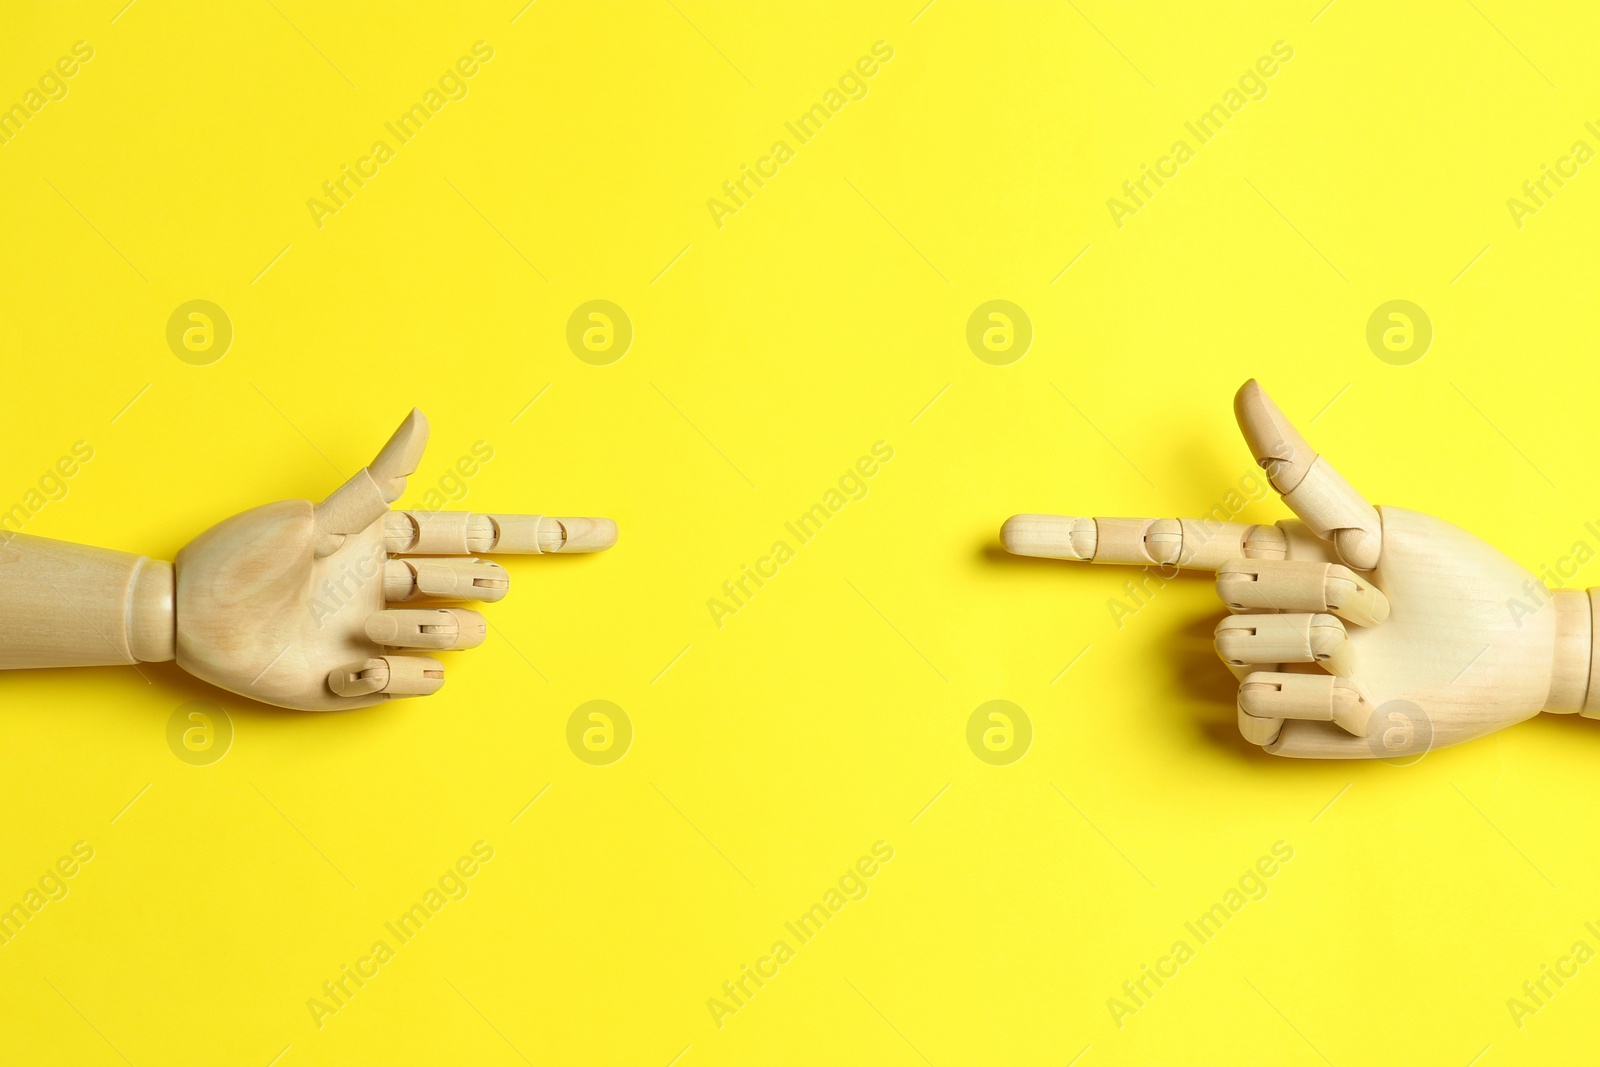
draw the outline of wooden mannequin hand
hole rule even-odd
[[[425,417],[414,409],[373,462],[319,505],[302,500],[271,503],[234,516],[201,534],[170,564],[143,556],[0,530],[0,670],[173,661],[208,682],[256,700],[309,711],[357,708],[395,697],[434,693],[443,683],[443,667],[431,657],[397,654],[389,649],[440,650],[470,648],[483,641],[487,622],[477,612],[454,607],[393,607],[426,597],[491,601],[506,595],[507,571],[477,553],[597,552],[616,542],[612,520],[388,510],[419,463],[429,433]]]
[[[1259,527],[1211,520],[1094,519],[1020,514],[1007,521],[1000,534],[1007,550],[1026,555],[1152,567],[1214,570],[1219,595],[1230,613],[1216,628],[1216,651],[1239,679],[1238,722],[1243,737],[1277,755],[1322,758],[1403,756],[1476,738],[1545,711],[1583,711],[1588,692],[1592,627],[1589,595],[1571,590],[1547,590],[1531,573],[1471,534],[1431,516],[1394,507],[1372,508],[1304,439],[1253,379],[1235,396],[1235,414],[1252,453],[1299,521]]]
[[[424,597],[492,601],[505,596],[509,576],[498,564],[474,558],[476,552],[582,552],[604,550],[616,541],[612,520],[388,511],[421,461],[429,430],[422,412],[413,410],[374,461],[318,506],[303,500],[275,502],[234,516],[205,531],[178,554],[175,563],[176,662],[196,676],[240,695],[294,709],[333,710],[371,705],[392,697],[430,694],[443,684],[443,667],[434,658],[391,651],[466,649],[484,641],[486,622],[478,612],[459,608],[393,606]]]

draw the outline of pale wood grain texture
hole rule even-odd
[[[171,564],[132,554],[9,532],[0,541],[0,668],[127,664],[139,661],[160,661],[174,659],[173,570]]]

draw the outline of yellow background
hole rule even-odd
[[[433,442],[405,500],[416,504],[479,439],[493,446],[462,507],[615,516],[622,541],[601,557],[507,560],[514,584],[484,648],[450,656],[440,695],[339,716],[278,712],[208,688],[169,664],[0,677],[7,763],[0,904],[20,898],[79,839],[96,855],[0,954],[0,1061],[99,1064],[668,1063],[1543,1063],[1591,1050],[1600,965],[1587,966],[1519,1030],[1505,1004],[1597,922],[1600,725],[1549,716],[1409,766],[1273,761],[1236,738],[1230,679],[1208,650],[1216,602],[1201,576],[1169,585],[1119,629],[1107,608],[1128,574],[1003,556],[995,530],[1014,511],[1167,516],[1207,512],[1252,470],[1229,411],[1237,384],[1256,375],[1366,495],[1461,523],[1533,568],[1600,540],[1590,396],[1600,178],[1586,168],[1519,229],[1505,203],[1600,120],[1593,19],[1568,6],[1501,2],[1156,5],[934,1],[757,7],[700,0],[405,5],[102,3],[9,7],[0,34],[0,104],[19,100],[76,40],[96,54],[0,153],[3,508],[81,439],[96,453],[27,532],[169,557],[211,522],[272,498],[321,496],[366,462],[413,403],[432,419]],[[496,849],[469,887],[320,1029],[306,1005],[480,839]],[[720,630],[705,604],[881,439],[895,459]],[[1256,99],[1120,229],[1105,205],[1280,40],[1295,50]],[[867,87],[720,229],[706,205],[880,39],[895,50]],[[879,840],[895,858],[738,1013],[716,1026],[706,1005]],[[320,230],[305,205],[481,39],[495,57]],[[1107,1005],[1280,840],[1295,851],[1254,900],[1119,1029]],[[995,297],[1026,308],[1036,336],[1020,362],[992,367],[966,347],[968,315]],[[625,308],[636,336],[619,363],[581,363],[564,340],[572,309],[597,297]],[[1390,366],[1366,346],[1367,317],[1392,298],[1423,306],[1437,334],[1420,362]],[[225,759],[197,768],[168,750],[167,720],[187,700],[216,700],[236,731]],[[566,745],[568,715],[593,698],[624,707],[636,736],[620,762],[590,767]],[[167,348],[167,318],[192,298],[225,308],[236,337],[219,363],[193,367]],[[993,698],[1024,707],[1035,737],[1019,763],[991,767],[967,748],[967,718]],[[1269,498],[1242,519],[1283,517]]]

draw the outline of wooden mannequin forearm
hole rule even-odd
[[[173,569],[170,563],[128,553],[0,531],[0,669],[124,664],[174,659]]]

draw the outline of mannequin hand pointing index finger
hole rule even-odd
[[[1372,507],[1301,435],[1253,379],[1239,390],[1233,407],[1246,443],[1289,509],[1300,519],[1266,526],[1198,520],[1119,519],[1016,515],[1002,527],[1001,540],[1012,553],[1099,563],[1175,566],[1215,572],[1217,591],[1228,613],[1216,627],[1216,652],[1239,680],[1237,707],[1240,733],[1272,754],[1316,758],[1386,757],[1418,753],[1482,736],[1545,711],[1600,716],[1600,706],[1589,705],[1592,628],[1590,593],[1545,587],[1530,572],[1473,535],[1437,518],[1398,507]]]
[[[395,697],[430,695],[444,685],[444,667],[430,652],[476,647],[486,638],[486,618],[453,602],[499,600],[507,594],[510,576],[498,564],[476,557],[485,553],[573,553],[605,550],[617,540],[612,520],[508,514],[390,510],[420,462],[429,435],[426,418],[414,409],[371,463],[320,503],[290,499],[246,510],[206,530],[179,552],[174,562],[7,532],[0,543],[0,669],[173,660],[198,678],[251,699],[302,710],[339,710],[373,705]]]
[[[177,662],[193,674],[243,695],[289,707],[320,711],[357,707],[396,697],[431,694],[443,685],[443,665],[420,652],[477,647],[486,637],[486,620],[478,612],[459,607],[403,607],[416,599],[496,601],[506,595],[510,578],[499,564],[476,558],[478,553],[589,552],[610,547],[617,535],[611,520],[388,510],[418,466],[429,436],[426,418],[415,408],[371,463],[322,502],[287,501],[256,508],[224,521],[196,538],[176,557]]]

